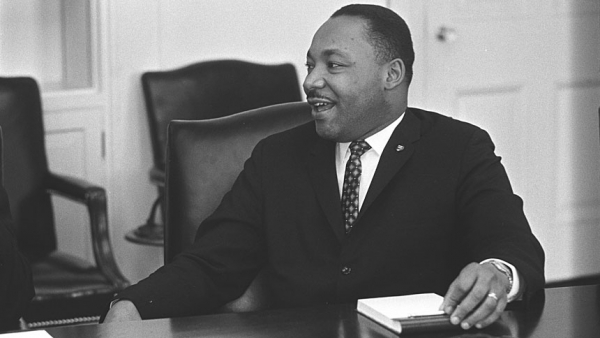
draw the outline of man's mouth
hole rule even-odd
[[[335,103],[329,100],[327,100],[319,98],[320,99],[312,98],[308,98],[308,103],[313,107],[313,111],[319,113],[319,112],[323,112],[329,110],[335,106]]]
[[[314,109],[316,112],[320,112],[325,111],[330,109],[335,105],[331,103],[318,102],[320,103],[313,104]]]

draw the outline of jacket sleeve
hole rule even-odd
[[[34,297],[34,292],[30,267],[27,261],[22,254],[18,251],[12,228],[12,218],[10,212],[7,196],[2,186],[0,186],[0,331],[6,330],[10,330],[18,328],[19,319],[24,313],[30,301]]]
[[[458,206],[460,229],[465,232],[462,237],[470,259],[477,262],[490,258],[501,259],[513,265],[523,278],[526,287],[524,295],[526,299],[536,292],[544,287],[544,253],[540,244],[532,232],[523,210],[523,200],[513,193],[507,174],[498,156],[494,152],[494,146],[488,134],[481,129],[477,129],[473,134],[467,146],[462,161],[457,202]]]
[[[259,143],[229,192],[224,197],[215,212],[200,224],[194,243],[190,249],[180,254],[170,263],[162,267],[145,279],[119,293],[115,299],[124,299],[132,301],[143,319],[197,315],[213,312],[226,303],[242,295],[267,259],[262,225],[260,160],[261,143]]]

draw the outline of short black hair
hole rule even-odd
[[[367,23],[367,29],[368,39],[375,50],[379,62],[387,62],[399,57],[404,63],[406,70],[406,76],[410,84],[413,73],[414,53],[411,35],[409,28],[405,21],[395,12],[385,7],[375,5],[357,4],[352,4],[343,7],[336,11],[331,17],[332,18],[343,16],[352,16],[364,19]]]

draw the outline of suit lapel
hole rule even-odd
[[[307,164],[309,176],[318,200],[335,235],[341,241],[347,239],[344,230],[343,221],[335,163],[335,142],[325,140],[318,137]],[[359,215],[357,222],[393,177],[409,159],[414,151],[413,143],[420,138],[421,123],[408,108],[406,115],[393,133],[384,150]]]
[[[318,200],[325,214],[327,219],[337,238],[341,241],[345,238],[338,185],[335,164],[335,149],[336,143],[319,138],[314,147],[308,162],[308,168],[309,176]]]
[[[374,176],[364,201],[357,221],[360,220],[362,214],[364,214],[369,207],[376,199],[392,178],[402,167],[412,155],[415,147],[413,143],[420,138],[421,123],[408,108],[401,123],[396,128],[386,146],[382,154]]]

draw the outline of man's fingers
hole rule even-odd
[[[466,266],[452,283],[449,288],[440,307],[445,313],[449,315],[453,313],[457,307],[471,290],[476,281],[476,274],[474,270],[477,265],[475,262]]]
[[[451,322],[456,325],[460,324],[463,329],[468,329],[474,326],[481,327],[485,327],[497,320],[506,306],[507,302],[506,287],[500,278],[500,274],[493,267],[483,266],[475,263],[467,265],[453,282],[449,288],[441,307],[450,317]]]
[[[135,305],[131,301],[125,300],[120,300],[113,304],[113,305],[107,314],[104,323],[115,322],[128,321],[132,321],[141,320],[141,317]]]
[[[486,298],[481,303],[468,317],[463,320],[461,326],[466,329],[475,326],[478,328],[482,328],[491,324],[498,319],[506,306],[507,302],[506,296],[504,294],[497,296],[495,292],[490,292]]]
[[[455,280],[450,286],[448,290],[440,307],[440,310],[444,311],[445,313],[449,315],[454,312],[456,307],[459,303],[462,298],[463,292],[457,284],[457,280]]]
[[[460,303],[455,310],[451,315],[451,322],[455,324],[461,323],[470,313],[476,309],[479,305],[484,303],[487,293],[488,295],[489,288],[487,283],[482,283],[478,281],[466,296]]]
[[[497,300],[492,297],[488,297],[483,305],[479,307],[476,311],[465,320],[469,326],[475,326],[478,328],[482,328],[486,327],[491,324],[498,319],[504,310],[506,306],[507,302],[507,298],[503,296]],[[491,310],[488,312],[484,310]],[[489,303],[489,307],[487,306]]]

